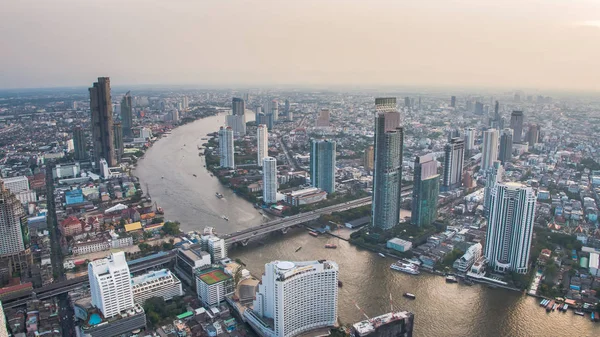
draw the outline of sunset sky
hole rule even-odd
[[[390,86],[423,86],[523,88],[600,91],[600,0],[412,0],[300,0],[215,1],[191,0],[7,0],[0,5],[0,88],[71,86],[88,86],[99,76],[110,76],[114,85],[171,84],[235,86],[241,85]]]

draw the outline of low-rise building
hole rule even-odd
[[[182,296],[183,292],[181,282],[176,276],[167,269],[158,270],[132,278],[132,287],[134,302],[138,304],[143,305],[146,300],[153,297],[161,297],[166,301],[171,299],[176,296]]]
[[[393,238],[389,240],[388,239],[386,246],[387,248],[396,250],[397,251],[401,252],[405,252],[409,251],[412,247],[412,243],[409,241],[397,238]]]
[[[291,192],[285,194],[285,202],[293,206],[297,206],[315,203],[325,200],[327,197],[327,192],[324,191],[318,188],[312,187],[314,188],[307,188]]]
[[[482,255],[482,246],[479,242],[470,246],[467,250],[463,256],[455,261],[453,267],[462,273],[466,273],[471,267]]]
[[[197,269],[208,268],[211,264],[211,256],[206,252],[201,250],[201,246],[197,244],[195,245],[186,245],[183,247],[178,249],[175,261],[175,267],[174,269],[178,277],[187,284],[194,287],[196,283],[195,278],[195,272]]]

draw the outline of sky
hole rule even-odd
[[[0,88],[29,88],[91,85],[98,76],[110,76],[112,85],[180,84],[185,85],[248,86],[284,85],[315,86],[419,86],[523,89],[527,88],[578,91],[600,91],[600,0],[268,0],[19,0],[0,2]]]

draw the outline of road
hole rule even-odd
[[[344,203],[326,207],[313,211],[299,214],[281,219],[277,219],[254,227],[238,231],[230,234],[220,235],[220,237],[224,239],[227,244],[241,242],[244,244],[249,240],[254,237],[260,236],[272,232],[285,229],[292,226],[318,219],[322,215],[345,211],[351,209],[360,207],[371,204],[372,197],[368,197],[362,198]],[[412,194],[412,185],[402,188],[402,194],[403,196]]]

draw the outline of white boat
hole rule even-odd
[[[456,283],[458,282],[457,278],[453,275],[450,275],[446,276],[446,282],[449,283]]]
[[[585,316],[585,313],[581,311],[575,311],[574,313],[577,315],[581,316]]]
[[[385,255],[382,253],[378,253],[379,256],[383,258],[385,258]]]
[[[417,266],[413,264],[403,263],[405,262],[399,261],[395,263],[393,263],[390,267],[391,269],[403,272],[414,275],[418,275],[420,273]]]

